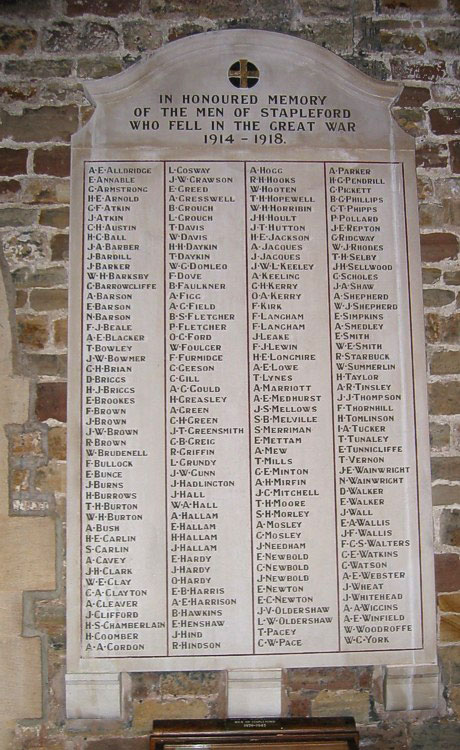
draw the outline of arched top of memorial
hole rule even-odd
[[[216,146],[235,151],[255,147],[356,148],[391,149],[413,147],[413,139],[402,131],[391,115],[390,106],[400,89],[399,84],[374,80],[322,47],[298,38],[278,33],[254,30],[226,30],[195,35],[170,43],[145,60],[115,76],[87,83],[85,87],[88,96],[97,106],[91,121],[74,137],[74,145],[145,147],[200,147]]]

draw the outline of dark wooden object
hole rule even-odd
[[[359,736],[353,718],[332,717],[323,719],[283,718],[271,718],[207,720],[158,720],[153,722],[153,733],[150,739],[150,750],[250,750],[250,746],[256,746],[253,750],[357,750],[359,746]]]

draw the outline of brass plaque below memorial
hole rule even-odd
[[[256,745],[258,750],[356,750],[359,746],[359,736],[353,718],[332,717],[323,719],[309,719],[297,718],[275,719],[270,718],[252,719],[194,720],[160,720],[154,722],[150,743],[150,750],[249,750],[250,746]]]

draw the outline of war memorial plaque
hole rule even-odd
[[[301,40],[267,32],[229,31],[196,36],[167,45],[150,59],[112,78],[86,86],[97,108],[90,121],[73,139],[69,436],[69,673],[380,664],[431,664],[435,662],[429,464],[423,330],[413,140],[400,129],[389,112],[399,85],[371,80],[329,52]]]

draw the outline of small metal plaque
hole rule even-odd
[[[359,737],[353,718],[332,717],[323,719],[305,719],[301,718],[275,719],[268,718],[254,719],[202,720],[162,720],[154,722],[150,743],[150,750],[248,750],[256,744],[258,750],[357,750],[359,746]]]

